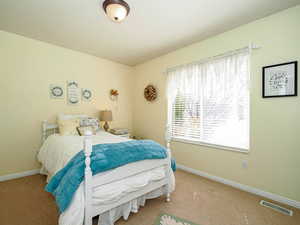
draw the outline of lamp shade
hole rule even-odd
[[[112,111],[108,110],[102,110],[104,111],[100,111],[100,121],[112,121]]]
[[[130,8],[128,4],[125,1],[121,0],[105,0],[103,3],[103,8],[105,12],[110,19],[115,22],[120,22],[124,20],[127,16],[129,14]]]

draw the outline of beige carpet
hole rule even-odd
[[[128,221],[120,220],[115,225],[152,225],[159,214],[162,212],[168,213],[195,223],[203,225],[300,225],[300,210],[294,209],[294,216],[290,217],[259,205],[260,197],[215,182],[181,171],[176,171],[177,184],[175,193],[172,196],[172,201],[169,203],[165,203],[163,198],[152,200],[148,200],[146,206],[140,209],[139,214],[131,214]],[[4,182],[0,182],[0,225],[56,225],[58,218],[57,209],[52,196],[44,191],[45,181],[45,177],[40,175],[37,175]]]

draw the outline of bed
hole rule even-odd
[[[38,160],[42,164],[41,173],[47,175],[47,182],[61,169],[63,168],[74,155],[83,149],[85,156],[85,165],[84,180],[80,185],[75,194],[68,208],[59,216],[59,225],[92,225],[92,218],[99,215],[98,225],[113,225],[118,219],[122,217],[126,220],[131,212],[137,213],[140,206],[144,206],[146,200],[159,197],[165,194],[167,203],[170,201],[170,194],[175,188],[175,180],[173,172],[171,169],[171,154],[169,146],[170,139],[169,132],[166,131],[167,159],[156,159],[133,162],[111,170],[99,173],[93,176],[90,167],[91,162],[90,158],[92,150],[92,146],[97,144],[129,142],[129,138],[119,137],[103,131],[98,131],[96,135],[87,134],[84,136],[62,136],[58,134],[58,125],[49,123],[44,121],[42,127],[43,144],[38,154]]]

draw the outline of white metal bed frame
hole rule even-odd
[[[169,182],[169,178],[171,171],[171,157],[170,144],[171,138],[168,127],[165,133],[165,138],[167,150],[167,158],[160,164],[147,169],[142,169],[138,172],[130,172],[129,170],[127,175],[118,176],[113,176],[114,171],[108,175],[104,175],[97,178],[97,182],[94,182],[90,165],[91,161],[90,157],[92,150],[92,143],[91,134],[86,134],[84,140],[85,163],[86,167],[85,169],[84,186],[85,203],[84,210],[85,208],[84,217],[84,225],[92,225],[92,218],[121,205],[162,187],[166,186],[167,190],[171,190],[168,188]],[[121,198],[119,201],[104,205],[105,206],[98,206],[92,205],[92,195],[93,189],[106,184],[112,183],[125,178],[134,176],[141,173],[164,166],[166,172],[166,176],[162,180],[151,183],[139,190]],[[44,142],[49,135],[50,134],[58,133],[58,125],[49,123],[47,121],[43,121],[42,126],[42,141]],[[166,201],[169,202],[170,200],[170,195],[169,191],[166,195]]]

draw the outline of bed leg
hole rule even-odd
[[[170,202],[171,200],[170,195],[171,197],[170,193],[167,193],[166,198],[166,202]]]

